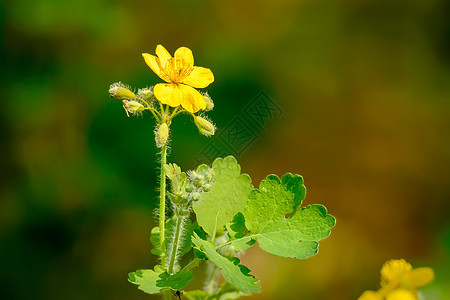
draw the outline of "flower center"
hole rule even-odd
[[[170,79],[173,83],[180,83],[184,79],[193,71],[193,67],[189,63],[182,59],[173,57],[173,58],[168,59],[164,67],[164,72]]]

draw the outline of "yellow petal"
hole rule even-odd
[[[410,291],[402,289],[398,289],[390,293],[386,296],[386,300],[417,300],[418,298],[416,294]]]
[[[189,48],[185,47],[179,47],[175,52],[174,57],[183,61],[188,65],[185,67],[192,67],[194,64],[194,60],[192,52]]]
[[[182,94],[179,85],[173,84],[168,84],[160,83],[154,86],[154,94],[157,99],[162,103],[164,104],[168,104],[169,106],[176,107],[180,105],[182,100]]]
[[[207,68],[199,67],[193,67],[193,71],[181,82],[183,83],[190,86],[197,88],[204,88],[206,87],[214,81],[214,76],[211,70]]]
[[[357,299],[360,300],[383,300],[383,297],[376,292],[374,291],[366,291]]]
[[[161,64],[160,64],[163,69],[165,67],[168,60],[172,57],[166,49],[161,45],[157,45],[156,52],[156,53],[159,58]]]
[[[154,73],[159,74],[161,71],[160,66],[159,68],[158,58],[150,54],[146,53],[142,53],[142,55],[147,65],[152,69]]]
[[[191,87],[186,85],[180,84],[178,86],[181,91],[182,96],[181,105],[181,106],[189,112],[194,113],[200,110],[201,109],[205,109],[206,107],[206,103],[203,97],[198,91]]]
[[[434,273],[433,269],[426,267],[421,267],[423,268],[418,268],[413,270],[407,274],[406,279],[409,283],[412,286],[416,287],[420,287],[425,285],[431,282],[434,278]]]
[[[152,69],[154,73],[158,75],[159,77],[167,82],[170,82],[170,80],[161,69],[160,65],[159,58],[150,54],[146,53],[142,53],[142,55],[147,65]]]

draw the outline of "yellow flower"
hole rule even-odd
[[[412,292],[408,290],[402,289],[397,289],[390,293],[386,296],[386,300],[416,300],[418,299],[417,294]]]
[[[381,287],[388,289],[403,288],[415,291],[416,288],[426,285],[434,279],[434,273],[431,268],[425,267],[413,269],[411,265],[403,259],[396,260],[391,260],[386,262],[383,266],[381,270]]]
[[[201,67],[194,66],[194,58],[191,50],[185,47],[178,48],[175,53],[173,58],[162,45],[158,45],[156,49],[157,56],[151,55],[147,53],[142,54],[148,66],[162,79],[167,82],[157,84],[154,88],[154,96],[162,103],[174,107],[181,105],[187,111],[193,113],[206,108],[206,103],[203,97],[195,88],[205,88],[214,81],[214,76],[210,69]]]
[[[403,259],[400,259],[396,260],[390,260],[385,263],[382,268],[380,274],[381,272],[381,286],[385,286],[395,281],[396,282],[405,274],[411,271],[412,269],[412,265],[407,262]]]
[[[377,291],[365,291],[358,300],[418,300],[417,288],[426,285],[434,279],[434,272],[431,268],[425,267],[413,269],[411,265],[403,259],[399,259],[397,260],[388,260],[383,266],[381,270],[381,288]]]
[[[377,292],[371,291],[366,291],[357,299],[360,300],[383,300],[383,297],[379,294]]]

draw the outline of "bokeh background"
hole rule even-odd
[[[215,110],[208,114],[220,131],[261,91],[265,91],[285,112],[267,125],[264,132],[239,158],[243,171],[251,175],[255,186],[268,174],[298,173],[304,176],[308,192],[305,204],[323,203],[338,220],[330,238],[322,241],[319,254],[307,260],[293,260],[271,256],[254,247],[240,258],[261,281],[262,293],[253,295],[250,299],[356,299],[364,290],[379,288],[379,271],[385,260],[404,257],[415,266],[430,266],[436,270],[436,281],[423,290],[426,299],[450,299],[450,11],[450,4],[444,0],[329,0],[321,1],[303,0],[195,1],[17,0],[0,2],[1,40],[0,177],[0,294],[3,299],[152,299],[127,282],[127,272],[153,266],[157,258],[150,253],[149,233],[155,222],[157,152],[152,133],[154,124],[149,115],[128,119],[119,101],[108,97],[110,83],[121,81],[138,88],[161,82],[144,63],[140,52],[153,53],[157,44],[163,44],[172,54],[180,45],[193,49],[197,65],[211,68],[217,80],[207,89],[215,102]],[[189,169],[195,168],[195,157],[210,140],[199,134],[190,117],[185,116],[175,119],[169,160]],[[192,286],[202,286],[200,279]]]

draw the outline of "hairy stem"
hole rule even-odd
[[[179,246],[181,232],[182,232],[183,219],[185,219],[181,216],[177,216],[176,225],[175,235],[174,237],[172,246],[170,259],[169,264],[168,273],[171,274],[173,273],[176,260],[176,257]]]
[[[165,121],[164,107],[162,103],[159,101],[158,100],[160,107],[161,114],[162,118],[161,116],[162,121]]]
[[[209,293],[209,294],[213,294],[216,288],[217,283],[216,278],[216,273],[217,267],[216,265],[209,262],[208,268],[207,271],[207,279],[205,287],[205,291]]]
[[[167,147],[168,146],[164,145],[161,150],[161,163],[160,186],[160,201],[159,208],[160,212],[159,217],[159,229],[160,233],[159,235],[160,245],[160,249],[161,253],[160,256],[162,264],[165,268],[167,259],[166,259],[165,236],[165,210],[166,188],[166,179],[165,168],[167,152]]]

